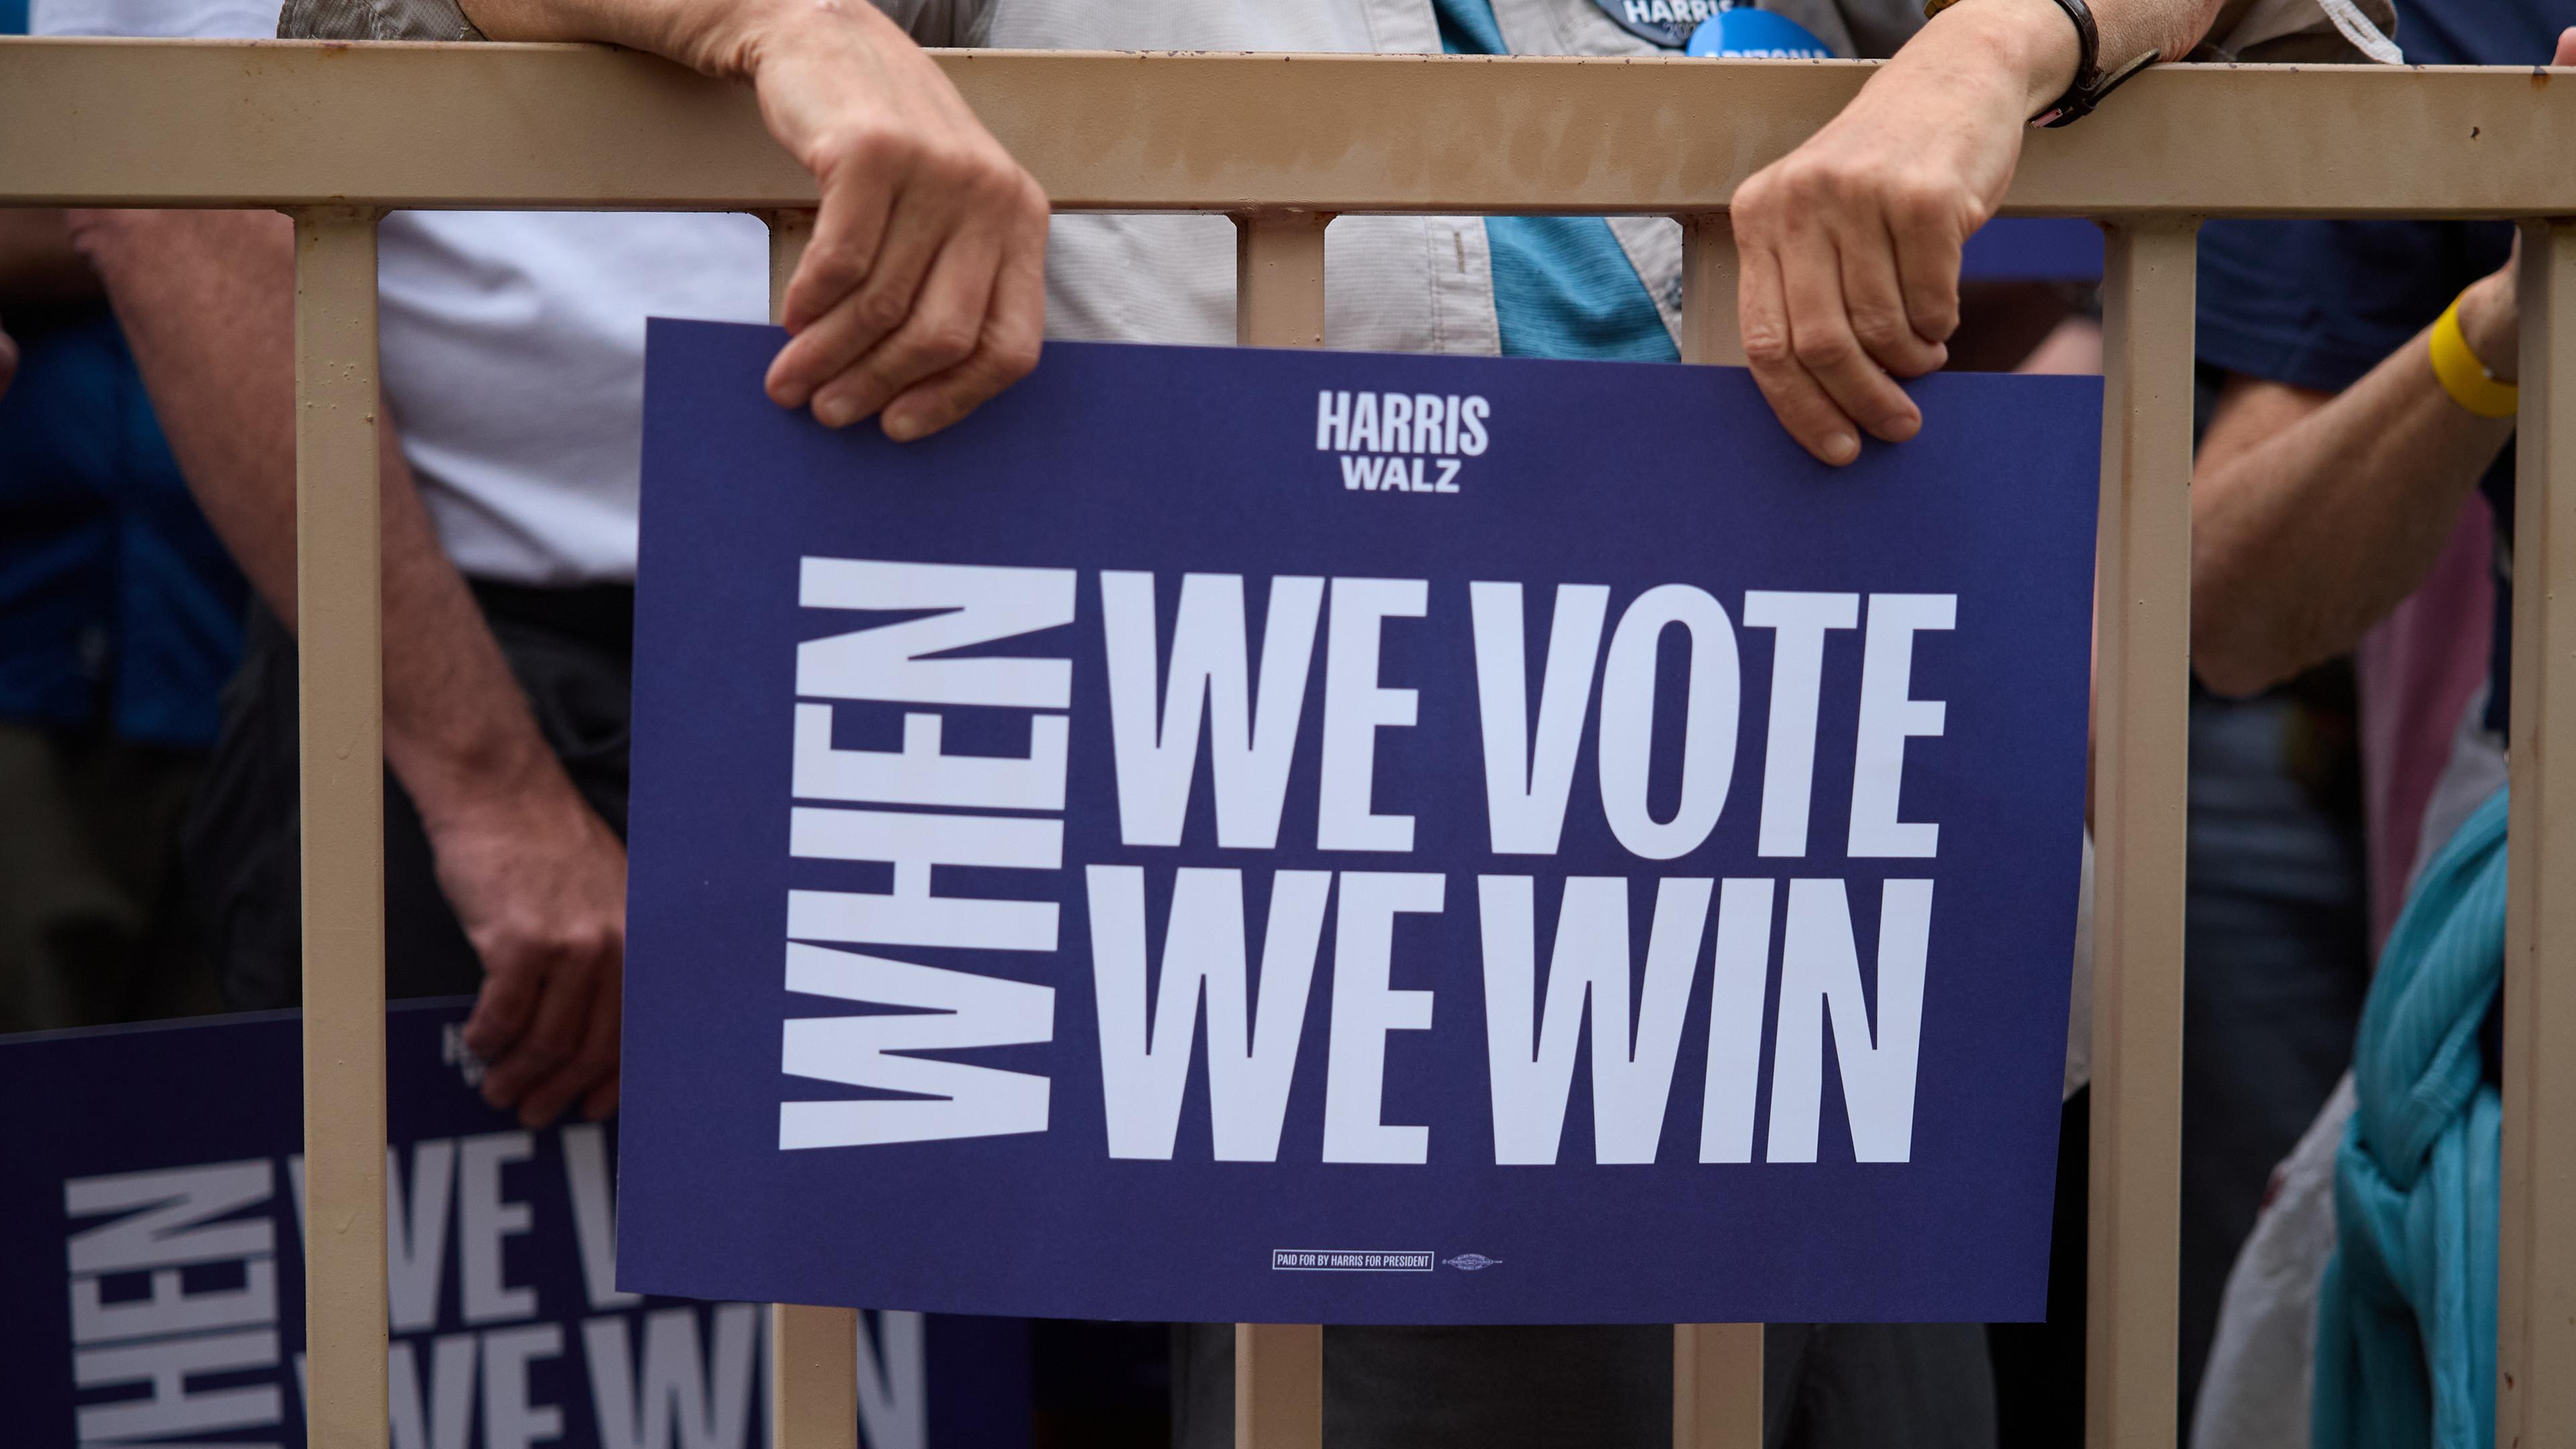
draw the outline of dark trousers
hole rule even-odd
[[[254,606],[241,670],[225,693],[223,729],[185,833],[190,879],[219,969],[225,1003],[237,1011],[292,1006],[300,1001],[300,842],[297,764],[297,663],[294,639],[269,610]],[[477,583],[474,592],[545,737],[589,805],[622,837],[626,822],[633,593],[621,585],[552,590]],[[481,965],[436,880],[433,856],[416,808],[389,771],[385,783],[386,989],[395,999],[471,994],[481,985]]]
[[[70,730],[0,720],[0,1033],[78,1027],[214,1011],[220,1003],[181,880],[177,829],[205,759],[194,751],[133,744],[98,728]]]
[[[2348,1064],[2370,973],[2366,872],[2347,711],[2330,692],[2336,676],[2321,673],[2250,702],[2194,695],[2190,723],[2180,1255],[2180,1414],[2188,1425],[2229,1271],[2259,1212],[2273,1170],[2306,1130]]]
[[[1324,1437],[1329,1449],[1668,1449],[1672,1442],[1673,1336],[1669,1325],[1633,1326],[1432,1328],[1327,1327],[1324,1337]],[[1993,1449],[1996,1432],[1995,1405],[1982,1324],[1773,1325],[1764,1330],[1764,1449]],[[1219,1449],[1232,1443],[1233,1325],[1176,1325],[1173,1442],[1180,1449]]]

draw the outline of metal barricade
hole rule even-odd
[[[2096,979],[2086,1440],[2093,1449],[2168,1449],[2174,1442],[2195,225],[2205,215],[2512,217],[2523,221],[2511,831],[2497,1444],[2576,1445],[2576,829],[2576,776],[2551,761],[2576,754],[2576,586],[2576,461],[2576,327],[2553,326],[2576,282],[2576,75],[2522,69],[2178,67],[2149,72],[2083,127],[2033,134],[2005,210],[2097,218],[2108,232],[2098,603]],[[749,92],[645,57],[586,47],[0,40],[0,205],[280,208],[296,218],[297,472],[301,649],[308,1311],[311,1443],[336,1449],[384,1445],[387,1432],[375,221],[389,208],[741,210],[770,221],[774,302],[810,231],[813,184],[764,134]],[[1739,361],[1728,201],[1736,185],[1829,120],[1870,72],[1867,63],[950,52],[939,60],[981,117],[1065,210],[1223,212],[1239,225],[1238,340],[1277,347],[1323,344],[1325,228],[1336,214],[1664,214],[1685,225],[1683,352],[1690,363]],[[774,1311],[774,1419],[779,1449],[848,1449],[856,1443],[853,1311],[785,1306]],[[1675,1443],[1693,1449],[1750,1449],[1761,1442],[1761,1326],[1675,1326]],[[1312,1449],[1321,1442],[1322,1330],[1312,1326],[1239,1326],[1236,1441],[1253,1449]]]

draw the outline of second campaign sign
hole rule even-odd
[[[641,1292],[972,1313],[1220,1321],[1443,1323],[2022,1319],[2042,1312],[2084,796],[2098,385],[2089,379],[1927,378],[1922,437],[1831,471],[1795,450],[1742,372],[1714,368],[1070,344],[961,427],[908,447],[775,408],[759,381],[782,335],[768,328],[656,322],[651,333],[638,646],[620,1286]]]

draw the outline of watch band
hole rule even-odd
[[[2075,28],[2080,52],[2074,79],[2066,91],[2029,121],[2033,127],[2063,127],[2091,113],[2107,95],[2162,56],[2159,50],[2150,50],[2106,75],[2100,64],[2098,27],[2087,0],[2053,0]],[[1958,0],[1928,0],[1923,9],[1927,19],[1950,7]]]

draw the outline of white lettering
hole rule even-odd
[[[1388,1125],[1382,1121],[1386,1034],[1401,1030],[1428,1030],[1432,1023],[1433,991],[1390,989],[1394,917],[1400,913],[1438,913],[1444,908],[1445,876],[1426,873],[1341,872],[1336,928],[1334,980],[1330,1023],[1323,1154],[1326,1162],[1422,1163],[1427,1160],[1428,1126]]]
[[[1722,883],[1713,960],[1713,978],[1699,1160],[1703,1162],[1745,1163],[1751,1161],[1754,1115],[1769,960],[1775,883],[1770,879],[1730,878]]]
[[[397,1147],[387,1148],[388,1264],[391,1327],[397,1332],[417,1332],[436,1327],[445,1263],[450,1204],[454,1190],[456,1139],[430,1139],[414,1144],[407,1207]]]
[[[1100,576],[1121,839],[1127,845],[1177,846],[1181,843],[1205,710],[1208,721],[1218,844],[1226,848],[1271,849],[1275,845],[1323,600],[1323,580],[1305,577],[1273,578],[1266,613],[1257,704],[1249,689],[1243,583],[1239,575],[1185,575],[1173,631],[1167,690],[1157,722],[1154,581],[1150,574],[1111,571]]]
[[[561,1137],[577,1240],[587,1297],[593,1310],[614,1310],[633,1306],[641,1301],[639,1295],[617,1291],[614,1285],[615,1209],[603,1127],[594,1122],[565,1125]]]
[[[388,1349],[391,1449],[467,1449],[472,1429],[478,1336],[470,1332],[440,1336],[431,1342],[431,1376],[425,1388],[421,1381],[417,1341],[395,1341]]]
[[[279,1360],[278,1336],[273,1329],[150,1341],[114,1347],[80,1349],[73,1354],[74,1385],[85,1390],[139,1382],[149,1388],[146,1395],[78,1408],[77,1434],[82,1442],[149,1440],[280,1423],[283,1405],[279,1388],[273,1384],[190,1392],[189,1378],[276,1367]]]
[[[1488,440],[1484,422],[1490,413],[1490,404],[1481,396],[1469,396],[1462,401],[1460,415],[1462,433],[1458,451],[1466,456],[1480,456],[1486,451]]]
[[[1319,391],[1316,446],[1319,451],[1337,451],[1348,447],[1351,401],[1349,392]]]
[[[1609,592],[1607,586],[1566,584],[1557,588],[1534,735],[1529,734],[1522,591],[1520,583],[1478,582],[1469,584],[1491,847],[1496,854],[1552,854],[1557,850],[1598,655]]]
[[[1872,594],[1869,603],[1852,794],[1848,854],[1853,857],[1931,857],[1936,854],[1938,825],[1898,821],[1906,738],[1941,735],[1945,727],[1946,704],[1909,698],[1913,644],[1916,632],[1954,628],[1956,596],[1947,594]]]
[[[801,561],[800,605],[809,608],[884,611],[940,610],[927,616],[805,642],[798,646],[797,694],[834,698],[1062,710],[1069,705],[1071,666],[1065,659],[1023,658],[936,659],[929,656],[1068,624],[1074,619],[1074,570],[955,565],[807,557]]]
[[[960,756],[943,753],[943,718],[930,712],[907,712],[903,718],[903,742],[900,751],[844,750],[832,746],[834,706],[802,702],[794,712],[793,794],[801,798],[893,804],[1062,811],[1069,753],[1067,719],[1062,714],[1037,714],[1030,717],[1030,748],[1027,757]]]
[[[1381,439],[1380,446],[1388,453],[1401,453],[1409,450],[1412,442],[1412,397],[1404,393],[1386,393],[1379,399]]]
[[[713,1321],[713,1363],[700,1347],[699,1308],[669,1308],[644,1314],[641,1374],[631,1353],[628,1315],[594,1319],[583,1324],[584,1348],[602,1449],[745,1449],[754,1399],[755,1353],[761,1309],[750,1303],[710,1304]]]
[[[1930,880],[1889,880],[1883,884],[1879,939],[1875,1044],[1858,969],[1858,951],[1842,880],[1793,880],[1790,885],[1784,932],[1782,976],[1766,1156],[1770,1162],[1816,1162],[1822,1073],[1822,1017],[1829,1013],[1855,1157],[1859,1162],[1901,1162],[1909,1159],[1932,887]]]
[[[262,1256],[242,1260],[243,1282],[239,1288],[186,1292],[183,1271],[176,1267],[151,1270],[145,1298],[105,1302],[99,1275],[75,1275],[70,1282],[70,1301],[74,1342],[88,1344],[275,1323],[277,1315],[274,1259]]]
[[[1051,1041],[1054,988],[792,943],[787,948],[787,989],[868,1004],[920,1008],[917,1012],[788,1019],[784,1024],[783,1072],[870,1089],[918,1094],[904,1099],[789,1101],[781,1104],[779,1146],[788,1150],[1039,1132],[1047,1126],[1049,1082],[1042,1076],[906,1054]]]
[[[1558,1157],[1579,1028],[1589,1003],[1595,1162],[1648,1164],[1655,1159],[1711,893],[1709,879],[1662,880],[1648,946],[1643,995],[1632,1019],[1628,881],[1619,877],[1572,877],[1565,882],[1553,942],[1544,1009],[1534,1031],[1535,961],[1532,879],[1523,875],[1479,877],[1491,1101],[1497,1164],[1554,1164]]]
[[[1856,627],[1859,598],[1854,594],[1751,591],[1746,594],[1743,613],[1745,627],[1774,629],[1775,638],[1758,855],[1798,857],[1805,855],[1826,631]]]
[[[887,1311],[873,1315],[877,1323],[876,1343],[872,1344],[866,1314],[862,1314],[856,1337],[858,1409],[863,1443],[870,1449],[927,1449],[927,1391],[924,1316],[917,1312]]]
[[[556,1357],[562,1348],[561,1326],[550,1323],[487,1333],[482,1337],[484,1386],[483,1449],[528,1449],[535,1444],[561,1437],[562,1412],[559,1406],[535,1404],[530,1398],[527,1366],[531,1361]]]
[[[1722,606],[1702,589],[1669,583],[1646,591],[1628,607],[1613,635],[1604,668],[1598,743],[1598,776],[1605,816],[1623,847],[1646,860],[1670,860],[1697,849],[1717,823],[1728,792],[1736,747],[1740,687],[1738,654],[1733,629]],[[1659,641],[1665,627],[1681,625],[1690,639],[1679,802],[1671,820],[1658,822],[1650,814],[1648,793]]]
[[[1048,952],[1056,947],[1058,907],[1054,902],[934,895],[932,868],[946,866],[1056,870],[1062,865],[1062,821],[1002,816],[938,815],[801,807],[791,810],[790,849],[797,857],[892,862],[895,882],[891,893],[791,891],[789,936],[799,939]]]
[[[1413,726],[1418,711],[1416,690],[1379,687],[1381,628],[1386,618],[1424,618],[1427,608],[1427,584],[1421,580],[1336,578],[1333,582],[1327,649],[1317,835],[1319,849],[1404,852],[1412,849],[1414,820],[1410,815],[1372,813],[1376,734],[1380,728]]]
[[[534,1288],[505,1286],[503,1238],[527,1233],[532,1216],[528,1203],[503,1197],[502,1169],[508,1164],[527,1160],[533,1153],[532,1138],[524,1131],[472,1135],[460,1139],[459,1204],[460,1270],[463,1314],[469,1325],[529,1317],[537,1313],[537,1296]]]
[[[73,1218],[123,1211],[129,1215],[73,1235],[68,1244],[69,1268],[76,1273],[101,1273],[272,1254],[274,1225],[266,1216],[227,1222],[214,1221],[269,1199],[273,1192],[274,1166],[263,1158],[186,1168],[96,1176],[65,1182],[64,1211]]]
[[[1144,873],[1138,866],[1095,866],[1087,870],[1105,1110],[1110,1157],[1168,1159],[1172,1158],[1204,985],[1208,1026],[1208,1068],[1214,1155],[1219,1161],[1275,1161],[1332,879],[1327,871],[1280,871],[1275,878],[1262,953],[1258,1012],[1249,1011],[1242,871],[1183,867],[1176,875],[1164,937],[1159,987],[1150,1037],[1147,1030]]]

